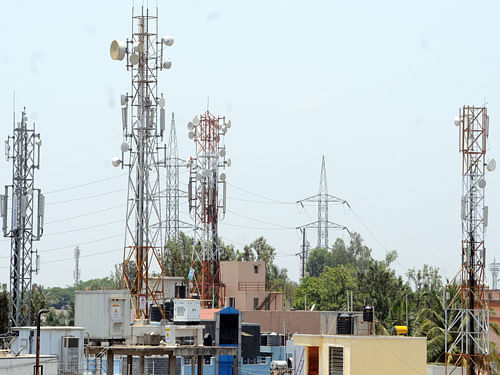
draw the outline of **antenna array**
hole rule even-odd
[[[6,160],[12,160],[12,184],[5,186],[5,194],[0,196],[0,212],[2,219],[3,236],[11,238],[10,279],[10,306],[9,313],[11,326],[26,326],[31,324],[31,302],[33,263],[33,255],[35,255],[35,265],[38,264],[38,255],[33,249],[32,241],[39,241],[43,233],[44,209],[44,197],[40,189],[35,189],[34,178],[34,172],[40,167],[40,149],[41,143],[40,134],[36,133],[34,123],[31,128],[28,124],[28,118],[25,108],[22,113],[21,121],[16,123],[14,118],[13,136],[9,136],[6,142]],[[10,205],[10,216],[8,211]]]
[[[458,286],[457,290],[446,303],[445,310],[445,351],[447,367],[445,373],[450,374],[464,364],[468,375],[489,373],[489,312],[486,299],[487,287],[485,281],[485,230],[488,224],[488,208],[484,205],[485,171],[494,169],[495,161],[486,162],[486,151],[489,128],[489,120],[486,107],[464,106],[455,120],[460,132],[459,143],[459,148],[462,155],[462,224],[461,269],[450,283],[448,289]]]
[[[111,58],[115,60],[126,60],[126,66],[131,75],[131,94],[121,95],[122,111],[122,122],[124,141],[121,146],[122,158],[113,158],[113,166],[128,167],[128,191],[126,221],[126,229],[122,275],[122,286],[129,289],[136,319],[149,318],[149,304],[160,305],[164,298],[162,278],[150,279],[148,275],[152,272],[163,274],[163,249],[160,195],[160,172],[159,151],[165,127],[165,99],[158,95],[157,79],[159,71],[170,68],[172,64],[171,60],[163,57],[163,47],[173,45],[173,37],[158,38],[158,9],[154,14],[142,6],[137,14],[133,8],[132,17],[132,37],[125,42],[116,40],[112,42],[110,49]],[[126,153],[129,160],[124,161]]]
[[[202,247],[196,253],[196,260],[201,263],[201,272],[195,278],[195,284],[193,292],[200,296],[202,306],[217,308],[223,307],[225,303],[225,288],[220,279],[220,266],[218,232],[219,210],[225,214],[226,208],[226,175],[219,170],[231,165],[231,159],[226,159],[226,148],[223,142],[224,137],[231,125],[231,121],[226,121],[225,117],[216,117],[207,111],[199,117],[197,116],[188,124],[189,136],[196,144],[196,156],[189,159],[188,164],[190,168],[190,177],[188,187],[189,211],[194,220],[195,230],[195,248],[198,244]],[[222,200],[219,200],[219,185],[223,192]],[[195,276],[193,267],[190,272],[191,279]]]

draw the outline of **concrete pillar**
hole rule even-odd
[[[142,354],[139,358],[139,368],[138,375],[144,375],[144,357]]]
[[[169,357],[169,366],[168,375],[176,375],[176,357],[172,354],[170,354]]]
[[[127,360],[126,375],[132,375],[132,363],[133,358],[132,355],[127,355]]]
[[[107,374],[113,375],[114,373],[114,354],[110,351],[108,351],[107,354]]]
[[[191,375],[195,375],[196,373],[196,366],[195,368],[196,364],[196,358],[197,357],[193,356],[191,358],[191,366],[192,372],[191,370]]]
[[[203,375],[203,371],[204,357],[202,356],[198,356],[197,365],[198,370],[198,374],[196,375]]]

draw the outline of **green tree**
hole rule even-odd
[[[9,294],[7,290],[6,285],[4,285],[1,292],[0,293],[0,334],[6,333],[8,330],[9,326],[8,322],[9,316]]]
[[[268,244],[264,237],[259,237],[250,244],[244,248],[245,253],[248,250],[249,253],[255,253],[257,257],[257,260],[265,262],[266,276],[266,287],[269,288],[270,284],[271,270],[276,254],[275,248]]]
[[[307,261],[306,268],[306,272],[308,276],[315,277],[319,277],[323,271],[326,266],[333,267],[333,258],[332,254],[327,249],[323,248],[314,248],[309,254]]]

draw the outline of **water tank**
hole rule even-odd
[[[162,320],[162,316],[160,308],[163,308],[163,305],[160,307],[156,305],[151,305],[150,312],[150,321],[155,322],[159,322]]]
[[[179,283],[175,283],[175,298],[184,299],[186,298],[186,285],[182,283],[178,284]]]
[[[373,322],[374,318],[374,308],[371,306],[365,306],[363,310],[363,321],[368,322]]]
[[[342,313],[338,315],[337,320],[337,334],[342,335],[351,335],[352,333],[352,316],[348,314]]]

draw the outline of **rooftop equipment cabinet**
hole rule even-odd
[[[130,298],[127,290],[98,290],[94,291],[75,291],[75,325],[85,327],[91,341],[106,341],[110,340],[119,341],[125,341],[130,335]]]

